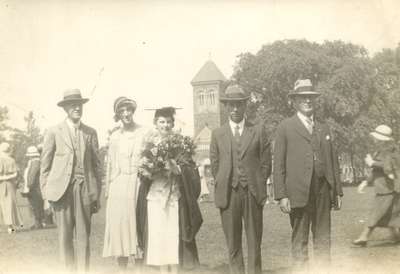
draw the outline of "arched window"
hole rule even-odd
[[[199,101],[199,105],[204,105],[204,93],[201,89],[198,93]]]
[[[211,105],[214,105],[215,103],[215,93],[213,89],[209,90],[209,101]]]

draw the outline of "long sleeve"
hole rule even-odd
[[[38,176],[37,176],[40,172],[40,162],[39,160],[35,160],[31,162],[27,175],[27,184],[29,188],[33,187],[34,185],[38,183],[36,179],[37,179]]]
[[[49,173],[51,169],[55,151],[56,148],[55,137],[54,133],[52,131],[48,131],[46,135],[45,135],[43,148],[41,156],[40,173],[40,178],[41,190],[43,198],[46,199],[46,190],[47,180]]]
[[[271,153],[271,149],[269,140],[267,136],[266,135],[264,127],[261,124],[260,129],[260,142],[261,146],[260,155],[261,165],[264,182],[266,183],[271,174],[271,168],[272,170],[271,161],[271,157],[272,159]]]
[[[281,124],[276,131],[276,135],[274,144],[273,163],[273,173],[274,191],[275,199],[278,200],[288,197],[287,192],[285,181],[286,173],[286,153],[287,147],[286,140],[285,129]]]
[[[214,178],[215,179],[217,175],[219,167],[219,151],[217,142],[214,130],[212,133],[210,147],[210,153],[211,171]]]
[[[335,182],[335,187],[336,195],[344,196],[343,195],[342,182],[340,178],[340,170],[339,159],[337,155],[336,149],[332,142],[330,143],[331,147],[331,151],[332,155],[331,156],[332,158],[333,170]],[[329,136],[332,136],[331,132],[329,130]]]
[[[110,141],[108,148],[106,161],[106,165],[105,184],[105,194],[106,198],[108,196],[110,181],[111,183],[112,171],[112,161],[114,160],[112,154],[113,156],[113,152],[112,150],[113,146],[111,144],[112,141]]]
[[[99,147],[97,133],[94,129],[94,132],[92,136],[91,146],[92,158],[92,164],[94,172],[94,176],[96,177],[97,182],[99,191],[98,196],[100,196],[101,189],[102,183],[102,170],[101,163],[99,155]]]

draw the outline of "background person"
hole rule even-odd
[[[14,159],[10,155],[10,146],[7,142],[0,143],[0,207],[3,219],[4,224],[7,225],[7,232],[10,234],[16,232],[16,228],[23,226],[22,218],[16,203],[16,194],[18,170]]]
[[[24,173],[24,188],[21,194],[28,199],[31,211],[35,222],[31,225],[30,229],[39,229],[43,228],[44,218],[44,203],[41,192],[40,187],[40,155],[38,149],[34,146],[29,146],[25,155],[28,159],[27,166]]]
[[[386,227],[390,228],[392,240],[399,241],[400,237],[397,231],[400,226],[400,188],[396,186],[395,181],[399,168],[393,160],[398,152],[395,148],[395,144],[392,136],[392,132],[391,128],[385,125],[380,125],[370,134],[374,142],[377,150],[373,155],[367,154],[364,162],[372,169],[371,174],[364,184],[368,183],[373,183],[375,191],[375,196],[373,201],[372,210],[365,228],[363,230],[357,239],[353,241],[353,244],[359,246],[366,246],[370,236],[376,227]]]

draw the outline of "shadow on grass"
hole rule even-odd
[[[375,242],[377,241],[373,242],[374,243],[369,242],[367,247],[370,248],[375,248],[388,247],[392,247],[399,246],[400,244],[400,242],[390,241],[383,241]]]
[[[186,273],[207,274],[209,273],[214,274],[229,274],[229,265],[227,264],[222,264],[212,267],[211,267],[207,265],[201,265],[194,271],[188,272],[184,272]],[[291,273],[291,269],[288,267],[280,267],[282,268],[270,269],[266,269],[262,270],[262,274],[287,274]]]

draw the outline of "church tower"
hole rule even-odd
[[[223,115],[223,110],[220,104],[219,99],[224,90],[223,89],[224,84],[227,80],[225,77],[213,61],[209,60],[202,67],[195,76],[191,82],[193,89],[193,100],[194,106],[193,110],[194,114],[194,136],[197,137],[202,130],[206,127],[210,130],[212,130],[218,127],[227,120],[226,115]]]

